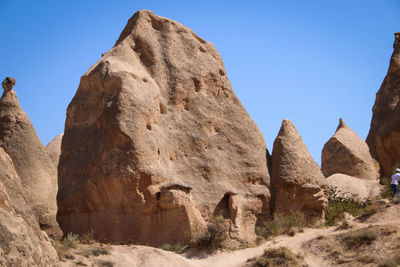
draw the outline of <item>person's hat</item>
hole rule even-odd
[[[400,169],[398,168],[397,167],[396,172],[400,172]]]

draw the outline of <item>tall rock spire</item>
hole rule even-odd
[[[266,159],[266,146],[261,132],[245,110],[236,96],[227,77],[222,59],[212,44],[199,37],[190,29],[172,20],[158,16],[149,11],[143,10],[136,13],[130,20],[113,48],[82,76],[79,88],[68,108],[59,166],[58,220],[65,232],[84,233],[93,229],[97,238],[118,242],[134,242],[158,245],[169,243],[183,242],[194,227],[202,224],[221,211],[230,222],[232,235],[248,240],[255,240],[254,228],[259,216],[268,216],[269,200],[269,177]]]
[[[325,179],[318,165],[313,159],[297,130],[290,120],[283,120],[279,133],[274,142],[272,157],[272,173],[271,186],[273,206],[274,211],[280,214],[286,214],[292,211],[297,211],[302,212],[309,218],[313,218],[322,219],[327,201],[324,192],[326,185]]]
[[[369,180],[378,181],[379,177],[379,167],[377,162],[371,157],[368,146],[350,127],[346,125],[342,118],[340,121],[335,133],[324,146],[321,155],[321,169],[326,178],[327,177],[336,173],[340,173]]]
[[[56,215],[57,207],[56,203],[57,185],[57,171],[46,152],[29,118],[20,106],[15,90],[12,89],[15,84],[15,79],[7,77],[2,84],[4,91],[0,101],[0,145],[12,159],[16,170],[21,179],[24,195],[27,201],[31,206],[42,228],[50,234],[55,234],[59,232],[56,220]]]
[[[394,168],[400,168],[400,82],[400,33],[395,33],[394,49],[387,74],[376,96],[370,130],[366,141],[370,149],[372,156],[379,161],[381,168],[381,173],[383,176],[390,177]]]

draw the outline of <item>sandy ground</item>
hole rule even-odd
[[[93,245],[82,245],[73,252],[74,259],[67,259],[61,266],[113,266],[130,267],[141,266],[145,267],[150,266],[165,267],[169,266],[192,267],[212,266],[213,267],[229,267],[242,266],[248,259],[262,255],[264,251],[269,248],[284,246],[289,248],[295,253],[303,256],[306,264],[311,267],[330,266],[329,262],[324,261],[324,259],[306,252],[302,247],[305,243],[318,237],[338,234],[349,230],[336,231],[336,227],[330,227],[328,228],[321,228],[305,229],[303,233],[299,233],[294,236],[279,236],[256,247],[243,249],[234,251],[220,251],[215,254],[204,257],[191,257],[174,253],[151,247],[131,245],[121,246],[102,246],[108,251],[108,255],[98,255],[94,256],[90,251],[95,249]],[[395,224],[400,225],[400,219],[397,214],[400,214],[400,205],[392,205],[384,210],[377,213],[364,220],[354,220],[352,223],[352,230],[370,225],[386,225]]]

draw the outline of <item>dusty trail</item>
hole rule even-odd
[[[192,262],[200,266],[230,267],[242,266],[248,259],[262,255],[264,251],[268,248],[283,246],[290,248],[294,253],[302,253],[301,248],[302,244],[319,236],[320,235],[327,235],[335,232],[335,227],[329,227],[331,228],[311,229],[305,229],[303,233],[300,233],[293,237],[287,236],[280,236],[272,240],[268,241],[257,247],[227,252],[219,252],[216,254],[203,259],[192,259]],[[312,266],[321,266],[323,260],[315,257],[305,255],[306,263]]]
[[[368,227],[370,225],[400,225],[400,219],[397,214],[400,214],[400,205],[391,205],[362,221],[356,219],[351,222],[351,228],[346,230],[336,231],[337,226],[326,228],[310,228],[304,229],[304,232],[291,236],[282,235],[266,242],[257,247],[250,248],[233,251],[220,251],[213,255],[202,258],[191,257],[150,247],[134,245],[81,245],[77,250],[73,251],[74,257],[62,262],[62,266],[67,267],[77,266],[78,263],[90,266],[100,266],[110,262],[114,263],[114,266],[129,267],[150,267],[154,266],[165,267],[173,266],[188,267],[233,267],[242,266],[249,259],[254,257],[261,256],[266,249],[283,246],[288,248],[295,253],[303,256],[306,264],[311,267],[332,266],[330,262],[324,260],[323,256],[318,256],[304,248],[304,244],[321,236],[327,237],[331,235],[340,234],[360,228]],[[97,251],[105,248],[109,253],[88,257],[91,251]]]
[[[190,259],[194,264],[200,266],[227,267],[233,267],[240,266],[246,262],[250,258],[261,256],[266,249],[269,248],[284,246],[290,248],[293,252],[304,256],[305,263],[311,267],[330,266],[330,264],[320,257],[310,254],[304,254],[304,250],[302,249],[302,245],[311,240],[321,236],[335,235],[360,228],[366,227],[371,224],[376,225],[400,225],[400,219],[395,215],[400,213],[400,205],[395,205],[385,210],[385,212],[375,214],[363,222],[360,222],[356,220],[352,222],[352,228],[347,230],[335,231],[336,227],[323,228],[313,229],[314,228],[305,229],[303,233],[300,233],[293,237],[287,236],[280,236],[272,240],[268,241],[257,247],[244,249],[233,251],[224,251],[202,259]]]

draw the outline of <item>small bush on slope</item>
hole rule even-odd
[[[246,266],[262,267],[267,266],[271,267],[278,266],[286,266],[290,267],[295,266],[303,266],[303,258],[295,254],[289,249],[286,247],[281,247],[275,248],[265,250],[262,256],[255,258],[249,259],[245,265]]]
[[[160,248],[164,250],[174,252],[178,252],[178,253],[183,251],[187,246],[183,246],[183,245],[179,243],[171,245],[166,243],[167,244],[163,244]]]
[[[362,228],[364,229],[360,229],[352,231],[351,231],[345,234],[343,234],[342,239],[345,245],[349,248],[356,248],[365,245],[370,245],[373,241],[377,239],[378,235],[378,233],[368,228]]]
[[[391,186],[391,180],[387,178],[382,178],[381,180],[381,184],[384,186],[381,189],[380,194],[381,198],[385,198],[390,199],[392,197],[393,193]]]
[[[297,212],[292,211],[287,215],[274,214],[273,219],[268,221],[264,222],[263,226],[258,227],[257,226],[255,230],[257,235],[262,236],[265,240],[269,237],[282,234],[293,233],[293,231],[300,230],[309,225],[305,218],[303,213]]]
[[[400,266],[400,265],[390,265],[389,262],[396,262],[395,254],[400,255],[400,227],[397,225],[370,225],[370,226],[355,230],[343,233],[339,233],[335,235],[328,235],[323,238],[310,240],[303,244],[304,253],[314,255],[326,261],[326,266]]]
[[[344,212],[349,213],[354,216],[358,216],[364,214],[366,207],[371,204],[371,200],[369,199],[362,201],[359,200],[356,195],[342,196],[337,188],[334,187],[330,189],[328,196],[328,205],[325,212],[325,217],[326,225],[332,226],[337,224],[341,218]]]
[[[68,232],[67,236],[60,240],[57,240],[53,242],[53,245],[56,250],[58,254],[60,259],[67,258],[69,257],[68,252],[69,250],[77,247],[80,243],[79,237],[77,234],[69,233]]]
[[[208,224],[205,230],[199,229],[196,230],[191,233],[191,245],[202,249],[206,249],[211,251],[215,251],[223,246],[223,242],[227,239],[227,231],[224,218],[221,214],[212,218]]]
[[[395,267],[400,266],[400,251],[398,250],[397,250],[388,257],[385,258],[378,261],[378,266],[381,267]]]

